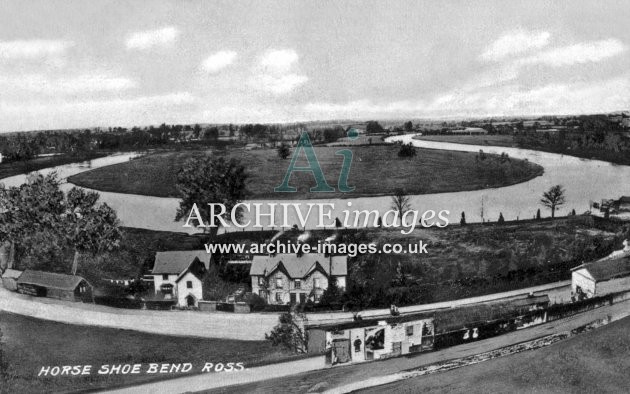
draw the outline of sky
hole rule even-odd
[[[155,0],[113,1],[42,1],[0,0],[0,131],[162,124],[284,122],[335,119],[394,119],[596,113],[630,109],[630,7],[622,1],[240,1]]]

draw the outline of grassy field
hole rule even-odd
[[[188,151],[153,154],[139,159],[86,172],[70,177],[70,182],[98,190],[164,197],[177,197],[176,174],[186,159],[210,155],[225,155],[239,159],[246,167],[250,175],[248,186],[251,198],[289,199],[351,197],[382,195],[391,195],[396,188],[405,188],[409,194],[417,194],[460,191],[502,186],[523,182],[541,174],[543,170],[540,166],[520,160],[513,160],[501,163],[495,156],[483,161],[476,160],[476,154],[471,153],[431,150],[419,150],[416,158],[399,158],[397,154],[399,147],[392,145],[352,147],[353,157],[348,184],[357,188],[351,193],[310,193],[309,188],[315,185],[311,173],[294,173],[290,183],[298,188],[298,193],[275,193],[273,188],[280,185],[289,165],[289,159],[281,160],[273,149],[247,151],[240,149],[229,152],[219,151]],[[335,154],[339,147],[315,147],[316,154],[328,182],[332,187],[336,187],[343,160],[341,156]],[[303,155],[297,165],[307,165]]]
[[[80,157],[63,154],[62,155],[38,157],[27,161],[19,161],[0,163],[0,179],[17,175],[28,173],[46,168],[83,161],[105,156],[107,153],[92,153],[92,154],[81,156]]]
[[[0,392],[52,392],[86,390],[158,379],[160,375],[99,375],[95,372],[103,365],[141,363],[145,371],[148,363],[193,363],[193,372],[199,372],[206,362],[218,363],[243,362],[245,367],[296,357],[264,341],[246,341],[165,336],[122,330],[71,325],[41,320],[0,312],[0,329],[3,334],[2,347],[8,368],[8,377],[0,377]],[[69,376],[37,377],[41,366],[92,365],[92,375],[81,377]],[[181,374],[169,374],[170,378]]]
[[[463,144],[496,146],[509,147],[516,147],[517,145],[514,140],[513,136],[509,135],[430,135],[426,136],[420,136],[414,137],[414,139],[432,141],[455,143]]]
[[[626,318],[609,325],[539,350],[521,353],[450,371],[407,380],[388,385],[376,387],[361,393],[381,393],[385,392],[410,393],[511,393],[519,392],[534,393],[552,392],[557,393],[618,393],[627,392],[630,385],[630,318]]]

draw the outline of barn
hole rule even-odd
[[[617,292],[630,290],[630,255],[627,255],[614,258],[608,258],[581,265],[572,269],[572,295],[578,299],[588,298]]]
[[[11,269],[6,269],[4,273],[2,275],[2,283],[5,288],[9,290],[16,291],[17,289],[17,281],[20,276],[22,273],[22,271]]]
[[[41,297],[46,297],[69,301],[93,302],[93,288],[85,279],[80,276],[30,270],[25,270],[20,276],[17,281],[17,291],[24,294]]]

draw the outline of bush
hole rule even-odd
[[[415,157],[417,153],[415,147],[410,143],[406,144],[402,144],[398,153],[399,158],[400,157]]]

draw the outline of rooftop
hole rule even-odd
[[[56,289],[73,291],[81,282],[85,280],[82,276],[70,275],[55,273],[40,271],[35,271],[26,269],[19,277],[17,281],[18,284],[26,284],[39,286]]]
[[[268,275],[281,266],[286,270],[288,275],[292,278],[303,278],[306,276],[319,265],[327,275],[330,275],[330,270],[332,267],[332,276],[343,276],[347,275],[347,256],[334,256],[328,257],[323,254],[311,253],[300,256],[293,254],[278,254],[273,256],[263,255],[254,256],[250,271],[250,275]]]
[[[187,251],[176,251],[156,252],[154,266],[152,272],[154,274],[179,274],[186,270],[195,259],[199,259],[207,267],[208,267],[211,255],[204,250],[191,250]]]

